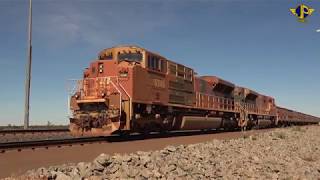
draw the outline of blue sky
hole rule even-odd
[[[315,115],[320,116],[320,86],[318,78],[320,77],[320,64],[319,51],[320,34],[315,31],[320,28],[320,1],[307,1],[306,4],[313,7],[315,11],[313,15],[309,17],[307,23],[300,23],[290,14],[289,9],[295,7],[302,1],[282,0],[254,0],[164,1],[157,0],[145,1],[122,0],[118,1],[98,0],[33,0],[33,56],[30,124],[44,124],[48,121],[58,124],[67,124],[67,79],[74,78],[81,78],[82,71],[97,55],[100,50],[109,47],[120,44],[136,44],[159,53],[168,58],[192,67],[201,75],[216,75],[239,85],[249,87],[261,93],[274,96],[278,105]],[[1,85],[0,96],[0,125],[13,124],[22,124],[24,107],[24,83],[27,48],[27,32],[28,0],[0,0],[0,81]]]

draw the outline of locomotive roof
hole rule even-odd
[[[220,83],[231,87],[235,87],[235,84],[232,83],[228,81],[222,79],[216,76],[200,76],[201,79],[208,80],[212,82],[213,83]]]
[[[165,59],[167,59],[158,53],[154,52],[153,52],[144,48],[141,47],[137,45],[131,44],[124,44],[122,45],[118,45],[108,48],[106,48],[100,51],[99,54],[100,55],[104,52],[111,49],[122,48],[136,48],[140,49],[149,53],[151,53],[155,55],[159,56]]]
[[[259,95],[264,96],[266,95],[264,95],[263,95],[251,89],[245,87],[237,86],[237,88],[244,89],[249,91],[249,93],[259,96]],[[266,97],[267,97],[268,96],[266,96]]]
[[[190,69],[194,69],[189,67],[185,65],[184,65],[172,60],[170,60],[167,58],[163,56],[156,52],[151,51],[147,49],[141,47],[137,45],[131,44],[122,44],[124,45],[119,45],[104,49],[100,51],[98,55],[100,56],[102,54],[106,51],[113,49],[120,48],[137,48],[147,52],[148,53],[153,54],[162,58],[168,61],[176,64],[181,65]]]

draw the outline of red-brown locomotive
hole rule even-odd
[[[193,69],[169,60],[162,56],[137,46],[119,46],[102,50],[98,55],[98,59],[92,62],[84,72],[83,79],[78,81],[76,89],[70,100],[70,107],[72,114],[70,121],[70,129],[73,135],[90,135],[97,136],[130,131],[147,133],[151,131],[196,130],[217,129],[221,128],[228,129],[275,126],[279,124],[307,124],[320,122],[320,118],[304,114],[276,106],[274,98],[260,94],[250,89],[243,87],[239,87],[232,83],[214,76],[197,76]]]

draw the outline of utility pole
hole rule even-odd
[[[29,125],[29,107],[30,101],[29,103],[30,95],[30,91],[31,73],[32,53],[32,0],[29,0],[29,9],[28,28],[28,47],[27,60],[26,69],[25,88],[25,106],[24,125],[24,129],[28,129]]]

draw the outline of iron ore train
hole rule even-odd
[[[153,131],[190,130],[227,129],[241,129],[256,127],[267,127],[291,124],[305,124],[320,123],[320,118],[276,106],[274,98],[259,93],[245,87],[241,87],[215,76],[197,76],[193,69],[168,59],[158,54],[137,46],[123,45],[102,50],[97,57],[83,73],[83,78],[77,81],[74,92],[70,98],[70,109],[72,113],[70,120],[70,130],[73,135],[78,136],[86,135],[95,136],[102,136],[124,132],[139,132],[146,133]]]

